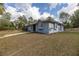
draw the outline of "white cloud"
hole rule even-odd
[[[30,3],[17,3],[16,2],[15,7],[17,10],[25,11],[29,9],[30,7],[31,9],[32,4]]]
[[[40,15],[39,8],[35,7],[32,7],[31,4],[27,4],[23,3],[25,4],[21,3],[22,4],[19,3],[17,4],[15,4],[15,8],[11,7],[12,6],[7,6],[7,9],[5,10],[9,11],[13,16],[12,17],[13,20],[15,18],[16,19],[21,15],[25,15],[27,17],[25,18],[33,17],[33,19],[39,19],[40,17]],[[20,12],[17,12],[18,11]]]
[[[25,4],[21,3],[22,4],[19,3],[17,4],[15,4],[15,8],[11,6],[7,5],[6,8],[6,12],[7,12],[11,13],[12,17],[11,15],[11,20],[16,20],[21,14],[21,16],[24,15],[28,18],[29,17],[33,17],[33,19],[38,19],[40,16],[39,8],[35,7],[32,7],[31,4],[27,4],[23,3]],[[18,11],[20,12],[17,12]]]
[[[62,11],[70,14],[71,16],[74,12],[75,11],[78,9],[79,9],[79,6],[78,8],[77,3],[69,3],[67,7],[64,7],[57,12],[58,16]]]
[[[19,16],[26,15],[24,16],[28,19],[30,17],[31,17],[36,20],[38,20],[40,18],[46,19],[48,16],[54,17],[54,15],[49,14],[51,13],[45,12],[41,15],[38,7],[32,7],[32,5],[31,4],[27,4],[23,3],[25,4],[21,3],[18,3],[14,5],[16,6],[14,7],[7,5],[6,12],[10,12],[12,14],[11,19],[12,20],[16,20]]]
[[[13,13],[16,12],[16,8],[10,7],[12,6],[7,6],[6,11],[7,12]]]
[[[39,20],[40,16],[39,8],[35,7],[33,7],[29,8],[25,13],[27,14],[25,14],[27,18],[29,17],[33,17],[32,18],[37,20],[38,18]]]
[[[46,12],[44,12],[40,17],[41,19],[45,19],[50,16],[50,14]]]
[[[49,14],[51,13],[45,12],[39,17],[43,20],[47,19],[46,18],[50,16],[50,17],[54,18],[54,15]]]
[[[56,17],[52,14],[51,17],[54,18]]]
[[[11,13],[11,20],[14,20],[18,18],[19,17],[19,13],[17,12],[16,8],[9,6],[7,6],[6,11],[7,12]]]
[[[52,10],[52,8],[56,8],[56,7],[58,3],[48,3],[50,10]]]

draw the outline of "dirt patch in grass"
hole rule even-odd
[[[63,55],[64,56],[70,56],[74,55],[72,56],[79,55],[79,32],[64,32],[62,33],[57,33],[49,35],[34,33],[28,33],[20,35],[10,37],[6,38],[0,40],[0,55],[15,55],[16,56],[17,55],[22,56],[26,55],[24,56],[28,55],[32,55],[36,56],[39,55],[44,56],[42,55],[46,56],[47,55],[52,56],[56,55],[55,56],[59,55],[59,56]]]
[[[23,31],[13,30],[6,30],[4,31],[0,31],[0,37],[5,35],[8,34],[12,34],[21,32]]]

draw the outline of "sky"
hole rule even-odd
[[[54,18],[58,18],[60,13],[63,11],[71,15],[75,12],[74,11],[78,9],[79,7],[78,8],[78,3],[6,3],[4,4],[6,11],[7,12],[8,12],[12,14],[11,18],[13,19],[11,20],[17,19],[19,16],[24,15],[27,17],[25,18],[33,17],[33,19],[37,19],[36,20],[41,18],[46,19],[46,17],[50,16]]]

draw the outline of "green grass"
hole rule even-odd
[[[53,55],[58,56],[56,55],[60,56],[64,55],[62,56],[75,56],[75,55],[79,56],[79,32],[63,32],[61,33],[56,33],[49,35],[42,34],[36,33],[28,33],[24,34],[11,37],[0,39],[0,55],[22,55],[20,56],[24,55],[22,56],[27,55],[42,55],[46,56],[44,55],[55,56]]]

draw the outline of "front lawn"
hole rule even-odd
[[[42,34],[36,33],[27,33],[20,35],[9,37],[1,39],[0,40],[0,55],[22,55],[20,56],[24,55],[22,56],[27,55],[50,55],[48,56],[52,55],[50,56],[59,55],[68,55],[66,56],[75,55],[79,55],[79,32],[65,32],[61,33],[56,33],[49,35]]]

